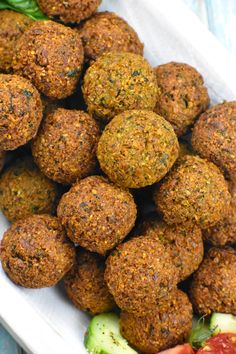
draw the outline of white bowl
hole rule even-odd
[[[235,99],[236,95],[236,73],[234,61],[228,53],[189,10],[178,0],[104,0],[100,9],[114,11],[126,19],[137,31],[145,45],[145,55],[152,65],[156,65],[170,61],[179,61],[186,62],[196,67],[204,76],[213,103]],[[83,339],[89,320],[88,316],[74,308],[72,304],[68,301],[60,287],[38,290],[23,289],[14,285],[6,276],[0,267],[0,320],[17,340],[28,352],[36,354],[81,354],[86,353],[83,344]],[[0,214],[0,238],[8,226],[6,219]]]

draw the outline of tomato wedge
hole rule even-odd
[[[203,348],[197,351],[197,354],[236,354],[236,333],[221,333],[207,340]]]
[[[194,352],[192,348],[189,344],[182,344],[184,345],[179,345],[174,348],[169,349],[159,353],[160,354],[194,354]]]

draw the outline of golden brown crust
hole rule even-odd
[[[144,222],[141,228],[140,234],[151,237],[158,242],[162,243],[167,251],[170,252],[171,257],[176,269],[179,274],[179,278],[178,282],[182,281],[192,274],[196,270],[197,270],[203,258],[204,250],[201,230],[197,226],[185,225],[169,225],[162,221],[157,217],[148,217]]]
[[[225,217],[221,220],[214,226],[211,228],[204,230],[204,239],[211,243],[212,245],[217,246],[231,245],[236,244],[236,208],[232,205],[227,212]]]
[[[124,112],[116,116],[106,127],[100,139],[98,146],[97,154],[100,165],[103,171],[108,175],[109,179],[121,186],[128,188],[139,188],[151,185],[163,178],[173,165],[178,156],[179,144],[176,136],[170,124],[165,120],[153,112],[133,110]]]
[[[75,249],[71,242],[67,239],[62,227],[56,218],[45,214],[46,215],[35,215],[16,222],[5,232],[1,244],[1,251],[0,256],[3,268],[12,281],[17,284],[29,288],[40,288],[53,286],[60,281],[63,276],[70,270],[74,263],[75,259]]]
[[[91,16],[97,9],[101,2],[101,0],[69,0],[65,1],[51,0],[38,0],[38,3],[43,12],[48,16],[55,19],[55,20],[59,20],[65,23],[78,23],[83,20]]]
[[[64,279],[64,284],[67,294],[76,307],[93,315],[110,311],[116,306],[112,296],[109,292],[106,284],[104,280],[104,276],[105,264],[103,259],[97,255],[80,249],[77,256],[77,263],[73,267],[66,275]]]
[[[117,247],[108,258],[106,262],[105,278],[110,292],[113,296],[118,306],[123,310],[141,316],[145,316],[148,312],[153,310],[169,293],[177,285],[177,273],[173,263],[169,254],[161,243],[155,241],[152,237],[146,236],[136,237]]]
[[[236,250],[229,248],[211,248],[195,275],[190,290],[190,297],[195,310],[200,315],[208,315],[214,312],[230,313],[231,314],[236,315],[236,276],[235,278],[236,270]]]
[[[69,96],[75,91],[82,69],[84,56],[83,51],[83,47],[78,33],[74,30],[52,21],[35,21],[24,33],[17,42],[15,53],[13,60],[13,67],[15,72],[29,79],[43,94],[52,98],[62,99]]]
[[[84,79],[83,90],[83,94],[90,113],[102,121],[107,122],[116,115],[127,110],[135,109],[150,110],[154,109],[156,102],[158,90],[154,71],[147,61],[140,55],[132,53],[114,53],[106,53],[99,57],[89,68],[86,72]]]
[[[195,224],[204,229],[215,225],[224,215],[229,206],[231,198],[228,189],[228,185],[218,168],[212,163],[197,156],[186,156],[176,168],[172,170],[163,182],[160,188],[155,191],[154,196],[154,200],[158,209],[164,214],[165,221],[170,224],[179,224],[190,223]]]
[[[137,212],[135,203],[132,196],[129,192],[118,187],[99,176],[91,176],[79,182],[72,187],[69,192],[63,195],[58,207],[58,216],[67,231],[68,236],[72,239],[72,241],[93,252],[104,254],[109,250],[113,248],[124,239],[134,226]]]
[[[125,312],[121,312],[120,326],[122,335],[128,340],[130,344],[143,353],[151,354],[155,354],[162,350],[167,349],[178,344],[185,342],[192,326],[192,307],[186,294],[179,290],[174,290],[171,299],[165,307],[158,307],[150,313],[141,317]]]
[[[34,214],[50,214],[55,211],[57,196],[58,198],[58,192],[56,184],[55,184],[44,176],[33,162],[31,158],[27,157],[13,162],[3,173],[0,178],[0,208],[9,221],[13,222]]]
[[[33,142],[32,151],[35,161],[45,175],[49,178],[57,182],[67,184],[71,184],[87,176],[93,172],[96,164],[96,150],[98,141],[100,134],[99,128],[95,120],[86,113],[82,111],[59,108],[46,117],[37,136]]]
[[[17,12],[9,10],[1,10],[0,13],[0,71],[9,73],[12,69],[12,61],[16,43],[17,41],[32,21],[29,17]]]
[[[96,60],[100,56],[106,52],[130,52],[142,55],[143,53],[143,45],[134,29],[123,19],[114,13],[106,11],[97,13],[90,18],[78,29],[84,47],[85,55],[86,60]]]
[[[0,95],[0,150],[13,150],[25,144],[35,136],[42,118],[42,105],[39,93],[33,85],[28,80],[16,75],[12,75],[0,74],[0,84],[1,88]]]
[[[211,108],[201,115],[194,127],[192,137],[192,144],[194,149],[203,157],[208,159],[216,164],[234,180],[236,180],[236,107],[236,101],[234,102],[226,102],[222,104],[219,104]]]
[[[187,131],[188,127],[192,125],[199,114],[205,111],[209,105],[209,96],[202,77],[200,73],[194,68],[187,64],[181,63],[172,62],[158,66],[155,70],[156,72],[157,82],[160,89],[155,110],[159,114],[169,121],[172,125],[177,135],[181,136]]]

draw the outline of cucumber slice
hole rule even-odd
[[[219,333],[236,333],[236,316],[230,315],[232,314],[217,313],[213,313],[210,320],[210,330],[212,331],[213,335],[217,335]]]
[[[86,348],[89,353],[94,354],[137,354],[137,352],[130,347],[125,339],[121,336],[120,331],[119,322],[119,318],[116,314],[112,313],[108,313],[95,316],[91,321],[88,328],[85,338],[84,343]]]

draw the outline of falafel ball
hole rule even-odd
[[[84,58],[83,48],[79,34],[75,31],[61,24],[50,21],[35,21],[24,33],[17,42],[13,62],[13,67],[15,72],[27,78],[45,95],[52,98],[60,99],[70,96],[75,90],[80,77]]]
[[[153,112],[149,111],[144,111],[135,110],[124,112],[116,116],[106,127],[98,143],[97,155],[102,171],[108,175],[109,179],[121,186],[128,188],[138,188],[150,185],[161,180],[173,165],[178,156],[179,147],[178,140],[170,123],[160,116]]]
[[[153,311],[156,307],[164,298],[168,297],[171,290],[176,287],[178,274],[169,253],[161,243],[156,241],[153,237],[147,236],[138,236],[118,246],[107,259],[106,263],[105,278],[110,292],[114,297],[116,303],[121,309],[139,316],[144,316],[149,312]]]
[[[17,41],[32,21],[30,18],[21,13],[9,10],[1,10],[0,13],[0,71],[6,72],[10,72],[12,68],[12,61],[16,43]]]
[[[16,75],[0,74],[0,84],[1,88],[0,93],[0,150],[13,150],[25,144],[33,138],[36,134],[42,118],[42,105],[39,93],[35,87],[26,79]]]
[[[105,52],[130,52],[142,55],[143,53],[143,45],[134,29],[123,19],[116,14],[112,12],[105,11],[97,13],[86,21],[78,30],[82,40],[83,46],[84,44],[85,57],[88,61],[95,60]]]
[[[116,306],[111,294],[109,292],[106,284],[104,280],[105,263],[103,259],[99,256],[97,254],[91,253],[81,249],[78,253],[77,258],[77,262],[67,274],[64,279],[64,284],[67,294],[76,307],[93,315],[111,311]]]
[[[236,209],[234,206],[230,206],[230,207],[226,214],[224,218],[211,228],[204,230],[204,239],[211,243],[212,245],[217,246],[222,246],[232,244],[236,244]]]
[[[170,252],[171,257],[174,264],[179,275],[178,282],[185,280],[189,276],[196,270],[197,270],[203,258],[204,252],[204,248],[202,238],[202,233],[200,228],[196,226],[188,225],[169,225],[159,219],[158,216],[153,216],[146,219],[143,224],[141,228],[141,235],[149,236],[156,240],[164,245],[166,251]]]
[[[151,354],[155,354],[160,351],[185,342],[192,326],[192,307],[186,294],[179,290],[174,290],[170,301],[164,306],[157,307],[150,313],[141,317],[125,312],[121,312],[120,325],[122,335],[127,339],[130,344],[143,353]]]
[[[104,178],[99,176],[91,176],[80,181],[71,188],[68,193],[64,194],[58,206],[58,216],[62,223],[66,229],[68,235],[74,243],[76,243],[90,251],[98,253],[102,255],[113,248],[125,238],[134,226],[137,212],[135,203],[133,197],[129,192],[118,187],[108,181]]]
[[[38,3],[42,11],[48,16],[53,19],[61,21],[65,23],[79,23],[83,20],[91,16],[97,9],[101,2],[101,0],[69,0],[65,1],[49,0],[38,0]]]
[[[95,117],[105,122],[109,121],[116,115],[124,111],[134,109],[153,110],[156,103],[158,88],[154,71],[147,61],[140,55],[132,53],[118,52],[106,53],[99,57],[89,68],[86,72],[82,89],[85,101],[88,107],[88,112]]]
[[[17,284],[27,288],[40,288],[53,286],[59,282],[62,278],[71,268],[75,261],[75,250],[73,244],[67,239],[64,231],[57,218],[45,214],[43,215],[34,215],[18,221],[11,226],[4,234],[1,244],[1,252],[0,256],[2,264],[4,270],[12,281]]]
[[[190,289],[190,297],[195,311],[200,315],[208,315],[214,312],[221,312],[236,315],[236,276],[235,278],[236,270],[236,250],[232,248],[214,248],[216,247],[210,249],[207,255],[194,276]]]
[[[25,158],[14,161],[3,173],[0,178],[0,208],[9,221],[12,222],[26,217],[33,214],[38,214],[53,213],[55,210],[58,194],[57,185],[44,176],[33,162],[32,158],[26,156]]]
[[[232,102],[226,102],[222,104],[219,104],[211,108],[201,115],[194,127],[192,137],[192,144],[194,149],[203,157],[208,159],[216,164],[232,178],[232,180],[236,180],[236,101]]]
[[[96,164],[96,150],[98,141],[100,134],[99,128],[95,120],[83,111],[71,110],[60,108],[47,116],[44,121],[36,138],[34,139],[32,147],[32,153],[36,163],[44,174],[49,178],[57,182],[65,184],[72,184],[78,179],[84,178],[93,172]]]
[[[2,170],[4,165],[5,159],[5,152],[4,151],[0,151],[0,173]]]
[[[170,62],[159,66],[155,68],[158,86],[160,87],[160,91],[157,100],[155,111],[169,121],[172,125],[177,135],[180,136],[187,132],[188,127],[192,125],[197,117],[209,107],[209,98],[207,89],[204,85],[203,77],[201,75],[195,68],[187,64],[174,62]]]
[[[164,180],[159,188],[157,188],[154,194],[154,200],[158,210],[164,215],[165,221],[169,224],[181,224],[190,223],[195,224],[204,229],[213,226],[222,219],[229,206],[231,198],[228,189],[228,185],[220,171],[214,164],[197,156],[189,156],[182,159],[180,164],[176,166]]]

